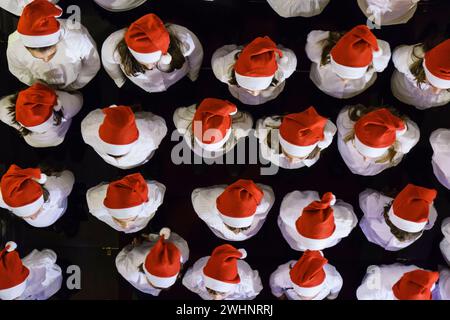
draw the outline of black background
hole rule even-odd
[[[310,18],[280,18],[265,1],[225,0],[211,1],[189,0],[151,0],[131,12],[109,13],[91,1],[61,0],[60,4],[64,9],[73,4],[80,6],[82,21],[96,41],[99,51],[106,36],[147,13],[157,13],[164,21],[180,24],[192,30],[203,44],[205,55],[199,79],[194,84],[185,78],[164,93],[149,94],[128,82],[119,90],[103,69],[83,90],[85,102],[82,110],[75,118],[63,144],[55,148],[35,149],[27,145],[12,128],[0,123],[0,164],[3,170],[13,163],[26,167],[45,163],[74,172],[77,181],[70,197],[68,211],[55,225],[44,229],[34,228],[5,211],[0,212],[1,242],[15,240],[23,257],[35,248],[52,248],[58,255],[58,264],[64,268],[74,263],[82,269],[82,289],[78,291],[61,290],[54,299],[200,299],[179,283],[157,298],[138,292],[118,274],[115,265],[115,257],[121,248],[132,241],[133,236],[119,233],[89,214],[85,199],[86,190],[103,181],[110,181],[129,173],[140,172],[147,178],[156,179],[167,186],[164,202],[144,232],[158,232],[161,227],[168,226],[188,241],[191,255],[186,267],[190,267],[199,258],[209,255],[214,248],[222,243],[194,213],[190,198],[193,189],[219,184],[229,184],[240,178],[248,178],[274,187],[276,202],[260,232],[253,238],[234,245],[248,250],[247,262],[261,273],[264,289],[256,299],[273,299],[269,285],[269,275],[282,263],[299,258],[300,254],[290,249],[280,233],[276,221],[283,196],[294,190],[332,191],[341,199],[352,204],[359,219],[362,215],[358,205],[358,194],[368,187],[385,192],[399,191],[409,182],[438,189],[439,193],[435,203],[439,214],[436,225],[411,246],[398,252],[389,252],[368,242],[358,227],[337,246],[325,250],[325,255],[341,274],[345,282],[338,299],[355,299],[355,293],[368,265],[399,262],[416,264],[421,267],[437,270],[438,264],[445,264],[438,247],[442,237],[439,224],[449,213],[450,193],[433,176],[431,164],[432,150],[428,140],[431,132],[438,128],[450,128],[450,110],[447,106],[421,111],[401,103],[392,97],[389,83],[393,68],[392,61],[372,87],[362,94],[349,100],[334,99],[319,91],[309,79],[309,63],[304,50],[306,36],[310,30],[347,30],[366,21],[355,0],[333,0],[321,15]],[[260,165],[173,165],[170,156],[175,142],[170,141],[170,134],[174,129],[172,117],[175,108],[199,102],[206,97],[224,98],[236,102],[239,108],[251,112],[255,121],[262,116],[300,111],[311,105],[334,122],[340,109],[348,104],[388,104],[396,107],[418,124],[421,130],[421,141],[404,159],[401,164],[374,177],[364,177],[351,174],[339,155],[335,140],[313,167],[296,170],[280,170],[276,176],[260,176]],[[255,37],[268,35],[276,42],[294,50],[299,61],[296,73],[288,79],[284,92],[274,101],[255,107],[242,105],[230,95],[225,85],[215,79],[210,66],[211,53],[224,44],[246,44]],[[164,117],[170,131],[150,162],[139,168],[123,171],[107,164],[89,147],[82,142],[79,123],[91,110],[112,105],[140,103],[144,108]],[[373,32],[380,38],[389,42],[392,49],[401,44],[415,44],[431,33],[449,31],[450,4],[448,0],[421,1],[415,16],[407,24],[383,27]],[[7,35],[15,30],[17,18],[3,10],[0,14],[1,39],[0,60],[0,96],[10,94],[24,86],[8,72],[6,60]]]

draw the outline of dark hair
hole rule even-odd
[[[398,240],[402,242],[415,240],[416,239],[422,235],[423,231],[413,233],[402,230],[398,228],[393,224],[389,218],[388,213],[391,207],[392,203],[392,202],[384,206],[384,210],[383,215],[386,223],[390,229],[390,231]]]
[[[36,48],[30,47],[26,47],[26,49],[39,52],[42,53],[43,53],[55,47],[57,45],[53,45],[49,46]]]
[[[124,72],[127,76],[136,76],[140,73],[144,73],[148,70],[147,67],[137,61],[131,53],[124,38],[119,43],[116,48],[119,54],[121,62]],[[170,39],[170,43],[168,51],[172,58],[169,69],[161,72],[165,72],[169,73],[182,68],[186,60],[181,49],[182,44],[180,40],[167,28],[169,35]],[[170,27],[170,24],[165,24],[166,28]]]
[[[346,33],[345,31],[341,32],[335,31],[331,31],[329,32],[329,36],[328,38],[321,41],[323,45],[322,55],[321,58],[321,66],[325,65],[329,63],[330,63],[331,58],[330,57],[330,53],[333,48],[342,36]]]
[[[236,228],[228,225],[224,223],[224,224],[226,227],[227,228],[233,232],[237,231],[240,232],[245,231],[249,229],[250,229],[251,226],[239,228]]]

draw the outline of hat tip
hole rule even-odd
[[[241,254],[240,260],[241,259],[245,259],[247,256],[247,251],[244,249],[238,249],[238,250]]]
[[[15,242],[11,241],[10,241],[6,243],[5,248],[7,252],[11,252],[15,250],[17,248],[17,244]]]
[[[169,238],[171,234],[171,230],[168,228],[166,227],[161,229],[159,235],[160,233],[160,236],[164,237],[165,240],[169,239]]]

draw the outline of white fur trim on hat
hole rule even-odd
[[[333,241],[335,231],[330,237],[323,239],[315,239],[304,237],[301,233],[297,232],[298,241],[300,242],[302,246],[309,250],[322,250],[328,247],[329,244]]]
[[[45,184],[47,180],[47,175],[43,173],[42,172],[39,179],[32,179],[34,180],[40,184]]]
[[[388,216],[393,225],[402,230],[407,232],[414,233],[422,231],[425,227],[428,222],[429,221],[421,222],[415,222],[403,219],[396,215],[394,211],[393,207],[392,205],[388,213]]]
[[[137,217],[142,211],[144,207],[144,204],[140,204],[140,205],[128,208],[116,209],[106,208],[110,215],[114,218],[119,220],[123,219],[127,219]]]
[[[147,271],[144,266],[144,270],[148,281],[156,287],[161,288],[168,288],[172,286],[176,281],[178,276],[178,273],[175,275],[171,277],[160,277],[153,275]]]
[[[252,215],[248,217],[244,217],[238,218],[228,216],[223,214],[219,211],[217,207],[215,207],[216,214],[218,214],[222,221],[227,225],[234,228],[245,228],[251,226],[253,222],[255,214]]]
[[[0,300],[13,300],[21,296],[21,294],[25,291],[27,282],[26,280],[21,283],[11,288],[4,289],[0,290]]]
[[[138,62],[146,64],[152,63],[156,63],[160,60],[162,56],[162,52],[161,50],[149,53],[140,53],[135,51],[129,47],[128,48],[129,50],[133,56]]]
[[[331,66],[332,70],[340,77],[344,79],[359,79],[363,77],[367,71],[368,67],[369,66],[361,67],[351,67],[343,65],[340,64],[335,61],[331,55],[330,54]]]
[[[15,250],[16,250],[17,246],[16,242],[10,241],[5,244],[5,248],[7,252],[11,252]]]
[[[316,142],[315,144],[307,146],[301,146],[295,145],[289,142],[282,137],[280,131],[278,131],[280,144],[283,150],[290,155],[295,157],[302,158],[307,156],[315,149],[319,142]]]
[[[100,140],[103,148],[103,151],[107,154],[114,156],[122,156],[128,154],[138,140],[135,141],[129,144],[120,145],[112,144],[108,143],[104,141],[99,137]]]
[[[368,146],[364,144],[358,139],[356,133],[354,139],[355,148],[364,156],[371,158],[378,158],[384,155],[390,147],[376,148]]]
[[[21,34],[19,33],[20,38],[24,46],[31,48],[41,48],[55,45],[60,41],[61,37],[61,29],[58,30],[58,31],[52,34],[39,36],[34,36]]]
[[[330,206],[334,206],[336,203],[336,197],[333,193],[332,195],[332,200],[330,202]]]
[[[423,66],[427,80],[435,87],[441,89],[450,89],[450,80],[446,80],[438,77],[431,73],[426,66],[426,62],[424,58],[423,62]]]
[[[38,212],[44,203],[44,198],[42,194],[38,199],[31,203],[23,206],[17,207],[9,207],[9,208],[13,213],[14,214],[19,217],[28,217],[33,215],[37,212]]]
[[[165,240],[169,239],[171,234],[171,230],[169,228],[165,227],[161,229],[159,235],[164,237]]]
[[[47,131],[53,127],[54,126],[54,122],[53,115],[52,113],[49,118],[47,120],[40,124],[35,126],[28,127],[21,124],[22,126],[26,128],[30,131],[37,133],[43,133]]]
[[[263,90],[267,89],[270,85],[274,76],[274,75],[266,77],[253,77],[245,76],[241,75],[236,72],[235,74],[238,85],[248,90],[258,91],[259,90]]]
[[[292,285],[295,292],[299,295],[305,297],[313,297],[320,293],[325,283],[325,278],[324,281],[319,285],[312,287],[305,287],[299,286],[291,280]]]
[[[212,290],[223,293],[227,293],[233,291],[236,287],[239,284],[230,283],[217,280],[213,278],[211,278],[207,276],[203,273],[203,278],[205,286],[206,287]]]
[[[207,151],[216,151],[218,150],[227,142],[231,135],[231,129],[232,128],[228,129],[224,138],[218,142],[207,144],[209,143],[204,143],[194,135],[195,140],[198,145],[203,149]]]

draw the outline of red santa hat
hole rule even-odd
[[[25,291],[26,285],[26,281],[29,275],[29,269],[23,265],[18,253],[14,250],[18,247],[15,242],[10,241],[6,244],[4,249],[0,251],[0,300],[12,300],[20,296]]]
[[[205,266],[203,269],[203,277],[205,285],[208,288],[218,292],[225,293],[231,292],[241,282],[237,262],[238,259],[245,259],[246,255],[246,251],[243,249],[238,249],[228,244],[224,244],[214,249]]]
[[[29,130],[38,133],[46,132],[48,130],[54,125],[53,112],[60,110],[60,106],[58,104],[58,99],[55,91],[46,85],[39,83],[35,83],[29,88],[19,92],[16,103],[16,121]]]
[[[32,48],[41,48],[55,45],[59,42],[61,35],[61,29],[60,24],[56,18],[60,17],[63,12],[61,8],[46,0],[34,0],[24,7],[23,11],[18,23],[17,30],[24,46]]]
[[[296,222],[296,227],[299,236],[307,248],[311,250],[321,250],[325,248],[335,231],[336,227],[334,219],[334,213],[333,206],[336,201],[336,197],[330,192],[328,192],[323,195],[321,200],[312,202],[303,209],[302,213]]]
[[[236,228],[243,228],[251,226],[256,211],[264,195],[263,191],[251,180],[240,179],[226,188],[222,194],[216,199],[216,205],[220,217],[226,225]]]
[[[195,113],[193,120],[193,129],[195,140],[199,146],[208,151],[214,151],[219,149],[224,145],[231,135],[232,118],[231,116],[237,113],[236,105],[226,100],[211,98],[205,98],[199,105]]]
[[[314,107],[311,107],[302,112],[288,115],[284,117],[279,130],[279,137],[280,143],[284,151],[290,155],[301,158],[309,155],[324,138],[324,130],[328,120],[318,114]]]
[[[376,158],[384,155],[389,148],[396,142],[397,137],[405,133],[407,129],[405,122],[401,119],[393,114],[386,108],[382,108],[371,112],[361,117],[354,125],[355,137],[354,141],[356,149],[364,156],[372,158]]]
[[[315,297],[321,290],[325,282],[326,274],[323,267],[328,263],[328,260],[324,258],[320,251],[314,251],[306,250],[303,255],[292,268],[289,273],[291,282],[296,293],[305,297]]]
[[[160,18],[154,14],[147,14],[131,24],[125,35],[125,41],[131,53],[138,62],[146,64],[151,63],[155,63],[159,61],[164,64],[170,64],[172,58],[168,51],[170,44],[170,37],[168,32]]]
[[[340,77],[346,79],[358,79],[363,77],[372,61],[374,57],[378,57],[382,54],[382,50],[378,45],[377,39],[375,36],[366,25],[358,25],[341,37],[332,49],[330,53],[332,70]]]
[[[113,217],[117,219],[124,219],[133,218],[139,215],[141,212],[145,203],[149,202],[148,193],[148,184],[140,173],[128,175],[121,179],[110,183],[108,186],[106,196],[103,203]]]
[[[450,39],[448,39],[427,52],[426,53],[423,61],[423,65],[426,76],[428,81],[434,86],[438,88],[445,89],[450,89]]]
[[[439,273],[420,269],[405,273],[400,279],[392,288],[395,298],[399,300],[432,300],[432,292],[434,288],[435,284],[439,278]]]
[[[408,184],[395,198],[388,214],[390,221],[398,228],[404,231],[414,233],[422,231],[428,222],[430,209],[437,194],[437,190],[416,186],[412,184]]]
[[[3,200],[10,210],[16,215],[20,217],[27,217],[33,215],[41,208],[44,203],[43,191],[41,184],[46,183],[47,176],[41,172],[40,168],[31,168],[23,169],[18,166],[13,164],[3,176],[0,181],[1,193]]]
[[[263,90],[269,87],[275,74],[278,69],[277,54],[281,59],[283,56],[282,52],[269,37],[265,36],[266,37],[258,37],[245,47],[240,54],[234,66],[235,74],[237,83],[242,87],[249,90]]]
[[[99,136],[102,142],[102,144],[106,153],[114,156],[121,156],[127,154],[131,149],[139,137],[139,132],[135,120],[135,115],[129,106],[119,106],[113,105],[102,110],[105,116],[105,118],[99,128]]]
[[[160,230],[160,238],[150,250],[146,257],[143,268],[148,280],[156,287],[161,288],[168,288],[173,285],[176,281],[181,268],[181,263],[182,257],[180,251],[176,245],[171,242],[165,241],[170,237],[171,231],[167,227]]]

